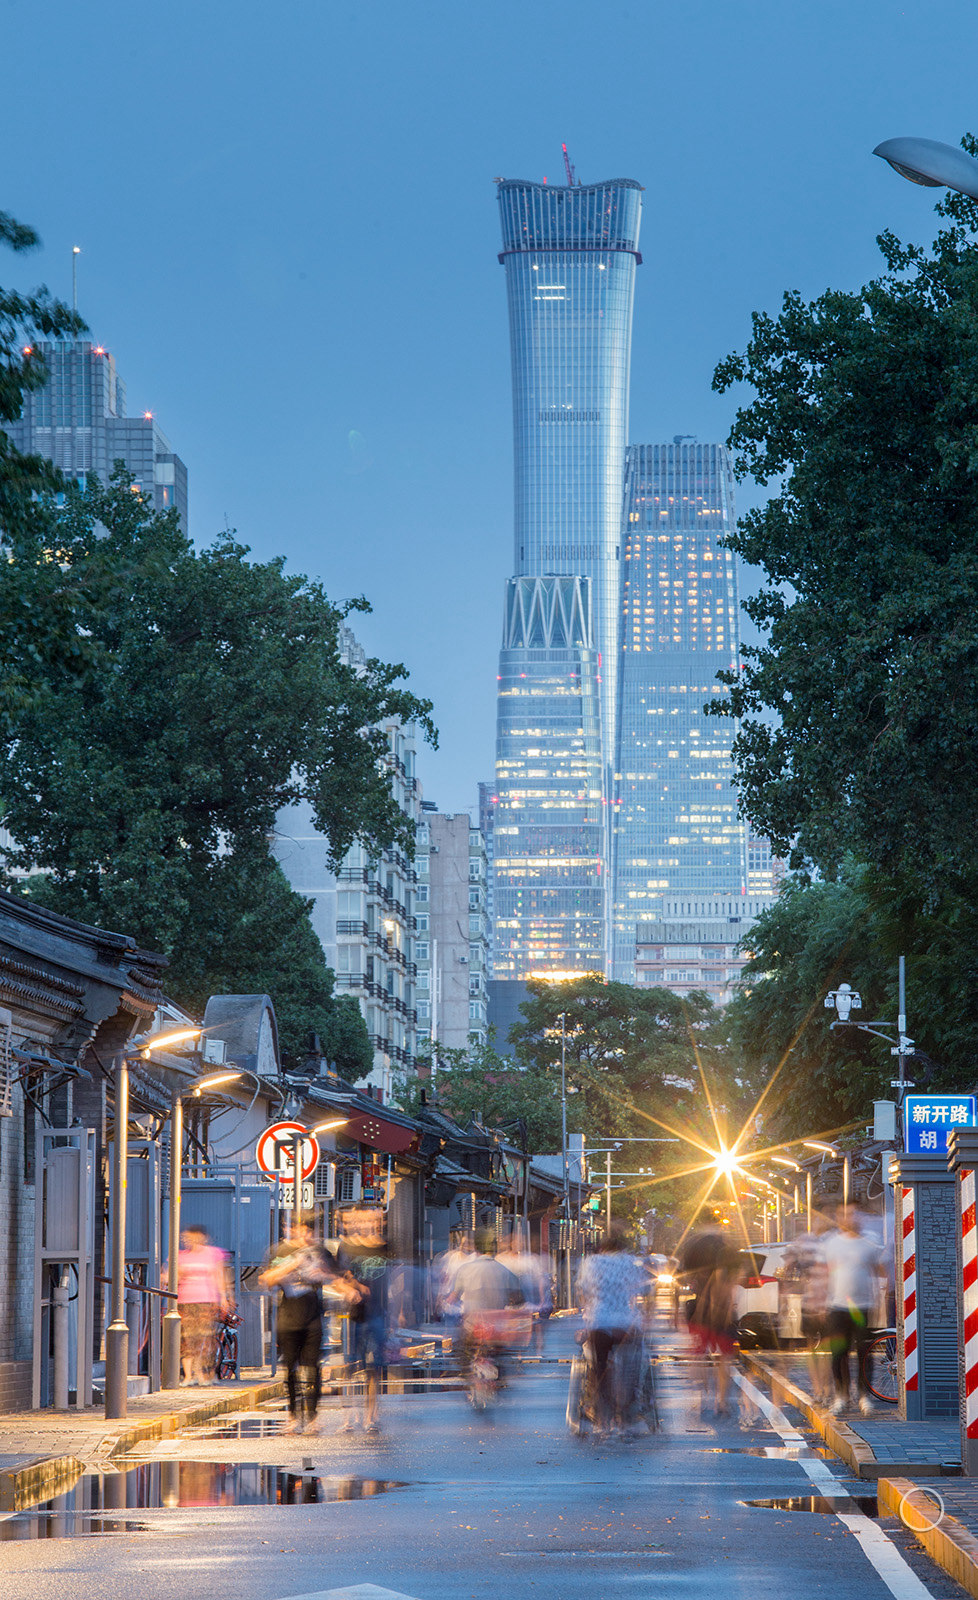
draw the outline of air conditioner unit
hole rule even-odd
[[[359,1168],[344,1168],[336,1173],[335,1186],[335,1198],[338,1204],[349,1204],[358,1201],[361,1197],[361,1174]]]
[[[314,1171],[315,1199],[320,1200],[333,1200],[335,1191],[335,1164],[331,1161],[320,1161]]]
[[[203,1063],[210,1065],[223,1065],[227,1058],[227,1045],[225,1040],[203,1036],[201,1043],[201,1052]]]

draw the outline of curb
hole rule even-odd
[[[920,1529],[913,1525],[910,1530],[918,1542],[938,1565],[971,1595],[978,1598],[978,1541],[950,1512],[945,1514],[939,1525]],[[904,1498],[922,1487],[908,1479],[880,1477],[877,1484],[880,1514],[899,1518]]]
[[[16,1512],[71,1489],[85,1470],[84,1463],[73,1456],[60,1456],[40,1459],[15,1470],[0,1473],[0,1512]]]
[[[280,1397],[286,1393],[285,1382],[280,1380],[234,1392],[226,1397],[200,1406],[156,1416],[123,1431],[107,1447],[104,1439],[98,1454],[107,1453],[110,1460],[128,1454],[135,1445],[171,1437],[187,1427],[196,1426],[218,1417],[242,1410],[253,1409],[268,1400]]]
[[[825,1411],[817,1407],[801,1388],[751,1353],[742,1351],[739,1359],[750,1373],[767,1383],[773,1398],[789,1405],[801,1413],[821,1436],[829,1447],[859,1479],[874,1479],[890,1470],[887,1464],[878,1461],[870,1445],[846,1424],[830,1417]],[[908,1464],[906,1470],[920,1476],[940,1476],[940,1467],[934,1463]]]
[[[17,1512],[70,1490],[85,1471],[91,1469],[92,1462],[113,1462],[129,1453],[137,1445],[175,1436],[182,1430],[237,1411],[252,1409],[285,1393],[284,1381],[274,1381],[234,1392],[223,1398],[198,1406],[162,1414],[125,1429],[115,1437],[101,1437],[91,1461],[87,1463],[74,1456],[56,1456],[41,1458],[15,1470],[0,1473],[0,1512]]]

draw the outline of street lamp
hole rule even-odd
[[[564,1249],[566,1309],[571,1310],[571,1221],[569,1167],[567,1140],[566,1048],[566,1014],[561,1012],[561,1094],[563,1193],[565,1219],[565,1245]]]
[[[850,1026],[885,1040],[890,1044],[890,1054],[898,1058],[898,1079],[890,1081],[890,1087],[898,1089],[898,1102],[901,1114],[907,1088],[914,1086],[906,1080],[906,1062],[914,1053],[914,1040],[906,1035],[906,990],[905,957],[901,955],[898,961],[898,1016],[895,1030],[896,1044],[893,1043],[894,1024],[884,1021],[863,1022],[851,1020],[851,1011],[861,1009],[861,997],[846,983],[841,984],[838,989],[827,993],[824,1002],[826,1009],[836,1009],[837,1016],[830,1025],[832,1029],[841,1026]],[[978,163],[972,162],[973,167],[978,175]]]
[[[978,162],[961,149],[941,142],[922,138],[902,137],[884,141],[872,151],[902,176],[912,182],[926,187],[946,187],[978,200]]]
[[[177,1293],[178,1286],[182,1193],[183,1095],[191,1094],[198,1098],[203,1091],[241,1078],[241,1070],[210,1073],[183,1088],[174,1088],[171,1099],[168,1265],[167,1283],[171,1293]],[[173,1300],[163,1318],[161,1388],[166,1389],[180,1387],[182,1321],[178,1300]],[[153,1041],[153,1047],[159,1048],[162,1042],[172,1044],[197,1035],[200,1030],[183,1030]]]
[[[201,1028],[189,1028],[154,1036],[139,1036],[117,1053],[115,1072],[115,1129],[112,1197],[112,1257],[110,1287],[110,1322],[106,1329],[105,1344],[106,1355],[104,1412],[106,1419],[125,1418],[127,1411],[129,1332],[125,1318],[126,1206],[126,1190],[128,1155],[129,1060],[141,1054],[145,1057],[155,1048],[201,1035]]]

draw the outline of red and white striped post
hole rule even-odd
[[[917,1269],[914,1190],[910,1185],[901,1189],[903,1306],[902,1315],[902,1367],[905,1391],[916,1393],[919,1389],[919,1365],[917,1323]]]
[[[967,1475],[978,1475],[978,1230],[976,1226],[976,1169],[978,1165],[978,1128],[956,1128],[948,1136],[948,1168],[957,1174],[957,1188],[959,1223],[958,1236],[958,1298],[961,1450],[963,1471]]]
[[[954,1355],[955,1306],[947,1286],[955,1274],[952,1253],[956,1222],[954,1179],[942,1153],[895,1152],[889,1164],[889,1180],[894,1190],[895,1297],[898,1338],[900,1414],[909,1421],[954,1416],[958,1402],[958,1375]]]

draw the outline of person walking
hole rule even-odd
[[[386,1237],[386,1217],[382,1208],[358,1207],[342,1213],[343,1232],[337,1256],[337,1265],[346,1276],[351,1292],[350,1330],[352,1337],[352,1364],[363,1373],[364,1397],[363,1429],[366,1434],[379,1433],[377,1414],[381,1375],[384,1366],[389,1322],[389,1294],[391,1266]],[[339,1432],[350,1432],[358,1425],[359,1412],[355,1401]]]
[[[328,1252],[314,1237],[311,1217],[304,1217],[294,1223],[291,1237],[281,1240],[270,1253],[259,1280],[262,1287],[279,1289],[276,1327],[279,1355],[285,1368],[289,1417],[284,1432],[315,1432],[321,1391],[320,1353],[322,1340],[322,1287],[330,1282],[343,1298],[353,1299],[352,1292],[347,1292]]]
[[[872,1338],[874,1315],[882,1273],[881,1248],[875,1239],[860,1229],[858,1216],[852,1209],[842,1206],[837,1211],[837,1228],[824,1239],[823,1246],[828,1278],[826,1330],[831,1352],[831,1366],[835,1393],[831,1413],[838,1416],[851,1402],[850,1353],[855,1350],[860,1411],[866,1416],[873,1412],[869,1383],[872,1375],[868,1347]]]
[[[633,1255],[627,1251],[625,1230],[620,1223],[614,1221],[608,1226],[597,1253],[585,1257],[578,1272],[577,1289],[583,1315],[586,1343],[589,1349],[590,1410],[595,1427],[603,1431],[615,1420],[618,1409],[609,1388],[609,1365],[613,1351],[627,1340],[638,1338],[643,1325],[639,1301],[647,1286],[646,1274]]]
[[[181,1232],[181,1247],[178,1253],[176,1294],[180,1317],[182,1386],[194,1386],[213,1382],[215,1375],[217,1319],[234,1308],[233,1290],[226,1253],[210,1243],[206,1229],[194,1223]]]

